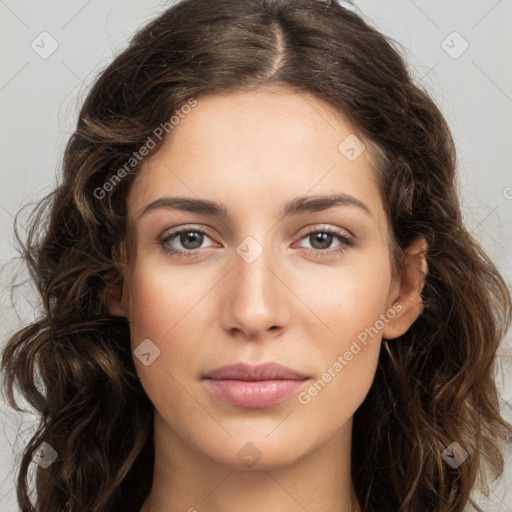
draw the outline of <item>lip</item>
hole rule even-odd
[[[271,362],[254,366],[244,363],[238,363],[221,367],[202,375],[203,381],[208,391],[215,396],[235,406],[250,408],[262,408],[277,404],[300,389],[309,378],[309,377],[278,363]]]
[[[206,378],[220,380],[228,379],[250,381],[275,380],[279,379],[294,380],[304,380],[307,376],[278,363],[270,362],[257,365],[252,365],[241,362],[234,364],[223,366],[203,374],[201,378]]]

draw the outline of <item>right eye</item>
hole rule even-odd
[[[197,250],[201,248],[205,238],[210,238],[207,232],[202,229],[191,227],[185,227],[165,234],[158,239],[159,243],[166,253],[180,257],[191,257],[195,255]],[[181,244],[182,248],[176,247],[176,244]]]

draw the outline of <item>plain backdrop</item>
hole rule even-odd
[[[46,0],[0,0],[0,106],[1,110],[0,165],[0,262],[2,266],[2,301],[0,305],[0,343],[4,342],[21,319],[26,322],[32,318],[35,297],[28,286],[15,299],[18,317],[5,287],[16,269],[13,235],[13,217],[20,207],[41,197],[54,187],[66,141],[76,125],[78,110],[96,76],[127,43],[134,31],[171,5],[171,1],[95,0]],[[400,43],[413,75],[424,85],[440,107],[452,129],[457,146],[459,162],[459,186],[464,216],[468,225],[501,270],[510,286],[512,273],[512,179],[510,150],[512,145],[512,0],[355,0],[356,7],[374,26]],[[14,471],[23,442],[29,438],[34,417],[15,415],[2,400],[0,420],[3,434],[0,438],[0,511],[15,512]],[[512,373],[510,334],[501,351],[497,376],[504,416],[512,421]],[[512,512],[512,466],[509,458],[504,478],[493,490],[489,502],[476,495],[483,509],[494,512]]]

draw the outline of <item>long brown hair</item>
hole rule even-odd
[[[16,387],[41,417],[39,428],[23,450],[17,481],[17,496],[22,512],[46,511],[93,512],[138,510],[151,487],[154,456],[152,435],[153,408],[137,377],[132,359],[128,321],[109,315],[105,295],[121,285],[120,248],[126,237],[126,199],[129,187],[145,160],[131,161],[152,138],[155,152],[163,139],[154,132],[194,99],[212,93],[279,85],[298,93],[312,93],[341,112],[372,150],[381,192],[392,231],[393,262],[398,269],[405,249],[421,235],[428,241],[427,259],[429,271],[422,294],[426,308],[406,334],[392,341],[384,340],[373,386],[353,417],[352,479],[364,512],[462,512],[479,480],[485,488],[489,472],[494,479],[503,473],[503,458],[500,446],[512,429],[500,415],[494,372],[496,351],[511,322],[511,295],[496,267],[463,225],[456,189],[456,157],[453,139],[441,112],[420,85],[415,85],[396,43],[370,26],[362,17],[334,2],[307,0],[184,0],[171,7],[136,33],[127,48],[98,76],[81,109],[77,125],[66,146],[61,184],[34,208],[25,241],[14,224],[18,244],[41,299],[41,316],[11,336],[3,352],[4,386],[11,406],[18,408],[13,394]],[[37,503],[32,506],[28,478],[33,453],[45,441],[59,456],[48,468],[36,467]],[[451,443],[458,443],[470,456],[456,468],[446,463],[441,454]]]

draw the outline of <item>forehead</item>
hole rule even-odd
[[[145,162],[131,189],[129,200],[129,211],[132,217],[146,204],[164,194],[208,198],[227,204],[236,201],[248,208],[266,208],[272,203],[281,205],[288,198],[337,192],[347,193],[363,200],[378,215],[384,211],[372,168],[373,162],[371,156],[342,115],[327,103],[309,94],[276,89],[245,92],[232,92],[199,97],[195,106],[173,127],[160,149]]]

